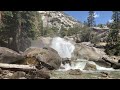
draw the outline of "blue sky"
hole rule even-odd
[[[100,24],[106,24],[106,22],[111,20],[112,12],[113,11],[95,11],[95,18],[96,24],[102,23]],[[88,13],[88,11],[63,11],[66,13],[71,16],[72,16],[76,19],[82,22],[87,21]]]

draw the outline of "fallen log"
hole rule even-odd
[[[102,57],[103,60],[111,64],[111,68],[112,67],[115,69],[120,69],[120,63],[118,62],[116,62],[112,60],[108,59],[104,57]]]
[[[0,68],[14,71],[23,71],[27,73],[26,76],[28,79],[38,79],[36,78],[40,79],[38,78],[50,79],[50,77],[49,72],[43,71],[36,68],[36,66],[26,65],[10,64],[2,63],[0,63]],[[18,77],[17,75],[16,77]],[[14,76],[14,78],[15,78],[15,77]]]
[[[28,65],[24,65],[12,64],[0,63],[0,68],[11,69],[19,69],[32,70],[36,70],[36,67],[34,66]]]

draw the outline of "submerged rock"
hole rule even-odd
[[[91,63],[86,63],[85,68],[82,70],[97,70],[96,65],[90,64]]]
[[[70,75],[81,75],[82,73],[83,72],[79,69],[73,69],[75,70],[72,69],[68,71]]]

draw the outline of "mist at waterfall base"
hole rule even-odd
[[[75,47],[71,42],[64,39],[65,38],[56,37],[54,39],[53,37],[50,47],[56,50],[62,59],[63,58],[69,58],[69,60],[72,56],[73,50],[74,52]],[[84,59],[77,59],[79,60],[75,60],[71,62],[71,66],[70,64],[64,64],[66,65],[61,64],[61,67],[65,68],[63,69],[59,69],[59,71],[66,71],[72,69],[78,69],[83,70],[86,64],[86,63],[90,63],[91,64],[96,65],[97,70],[115,70],[112,68],[108,68],[102,67],[96,64],[95,62],[86,60]]]

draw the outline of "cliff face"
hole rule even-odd
[[[64,28],[68,28],[67,29],[74,26],[75,25],[77,25],[81,27],[84,25],[82,23],[76,20],[71,16],[68,15],[62,11],[39,11],[39,12],[41,15],[43,23],[43,27],[48,27],[46,26],[51,27],[56,27],[60,29],[62,25]]]

